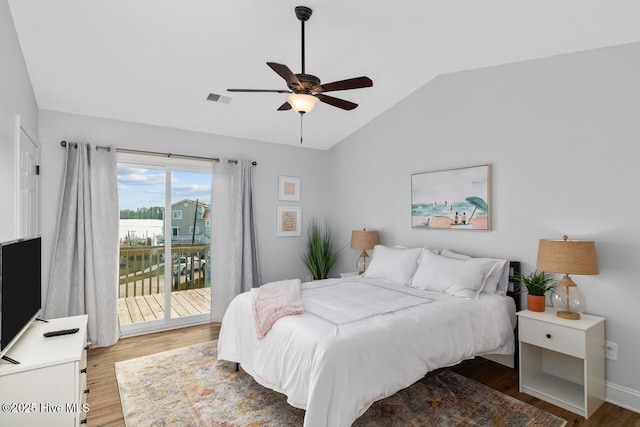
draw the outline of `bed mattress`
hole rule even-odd
[[[396,283],[357,277],[309,282],[302,285],[304,314],[280,318],[262,340],[257,339],[251,312],[251,294],[247,292],[236,297],[225,313],[218,342],[218,359],[239,363],[259,384],[286,395],[289,405],[306,410],[304,426],[308,427],[349,426],[375,402],[411,385],[432,370],[456,364],[463,360],[485,354],[514,354],[515,305],[512,298],[491,294],[481,294],[478,300],[455,297],[442,293],[416,289]]]

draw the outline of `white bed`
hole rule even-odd
[[[398,282],[396,277],[378,279],[357,277],[310,282],[301,286],[305,314],[280,318],[262,340],[257,339],[252,318],[250,293],[244,293],[235,298],[225,313],[218,342],[218,359],[237,363],[261,385],[285,394],[290,405],[306,410],[304,426],[349,426],[375,402],[411,385],[432,370],[456,364],[463,360],[485,354],[514,354],[515,303],[512,298],[498,293],[474,292],[472,297],[460,298],[459,285],[452,294],[441,291],[418,289]],[[410,276],[416,279],[418,271]]]

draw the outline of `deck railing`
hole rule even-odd
[[[210,258],[210,246],[201,244],[185,244],[181,245],[172,245],[170,261],[165,263],[164,246],[120,246],[120,268],[118,297],[140,296],[160,293],[164,292],[165,271],[171,275],[172,290],[196,289],[210,286],[209,278]]]

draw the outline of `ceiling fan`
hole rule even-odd
[[[285,65],[273,62],[267,62],[267,65],[286,81],[289,90],[253,89],[226,89],[230,92],[265,92],[288,93],[287,101],[279,107],[277,111],[283,111],[293,109],[302,115],[311,111],[318,101],[346,110],[351,110],[357,107],[356,103],[326,95],[325,92],[364,88],[373,86],[372,80],[364,76],[322,84],[319,78],[314,75],[305,73],[305,39],[304,24],[310,17],[313,11],[307,6],[296,6],[295,11],[296,17],[301,21],[302,55],[302,68],[301,73],[295,74]]]

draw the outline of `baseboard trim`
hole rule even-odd
[[[640,413],[640,391],[639,391],[606,381],[605,384],[606,396],[605,400],[610,403],[635,412]]]

